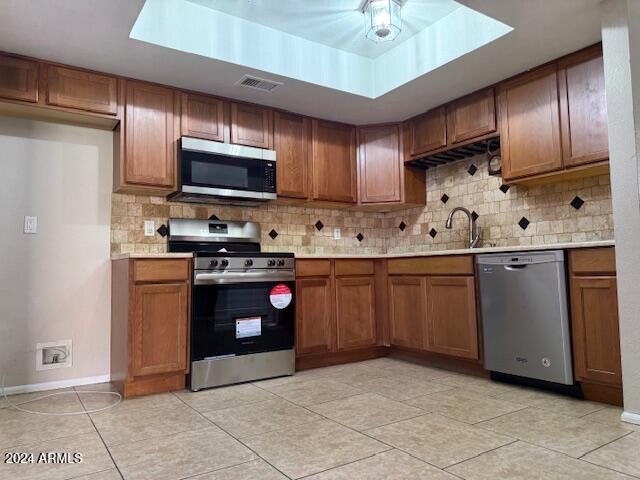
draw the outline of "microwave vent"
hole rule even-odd
[[[249,75],[245,75],[235,84],[244,87],[251,88],[263,91],[270,92],[282,84],[282,83],[253,76]]]

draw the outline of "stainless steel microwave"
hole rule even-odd
[[[178,164],[179,190],[167,197],[174,201],[204,203],[225,203],[249,205],[276,199],[276,151],[186,137],[182,137],[180,141]]]

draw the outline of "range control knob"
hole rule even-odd
[[[229,263],[227,259],[222,259],[220,263],[221,267],[225,267],[228,266],[228,262]]]
[[[210,266],[215,267],[218,265],[218,260],[212,260],[209,262]]]
[[[281,260],[278,260],[277,265],[280,266],[284,266],[285,262],[283,259],[279,259]]]
[[[251,259],[246,259],[248,260],[245,260],[244,264],[247,268],[248,267],[253,265],[253,261]]]
[[[274,259],[270,259],[269,261],[268,259],[268,266],[270,266],[271,267],[276,265],[276,261]]]

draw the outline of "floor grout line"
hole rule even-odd
[[[463,463],[474,459],[482,456],[486,454],[490,453],[518,442],[520,439],[514,439],[510,442],[480,453],[469,458],[452,464],[442,469],[448,473],[448,469]]]
[[[581,459],[585,456],[591,453],[615,442],[619,440],[628,436],[633,433],[633,431],[629,431],[623,435],[606,443],[599,446],[589,451],[588,451],[579,457],[577,459]]]

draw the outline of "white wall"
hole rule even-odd
[[[640,254],[638,248],[640,244],[640,190],[638,154],[640,150],[640,3],[636,0],[607,0],[602,3],[602,33],[607,103],[612,195],[616,249],[617,279],[619,310],[625,419],[640,424]]]
[[[105,375],[109,373],[110,318],[110,199],[112,184],[112,132],[20,119],[0,117],[0,377],[6,374],[6,386],[14,386]],[[35,343],[71,339],[73,343],[73,366],[66,368],[35,372]],[[38,215],[38,234],[28,235],[23,233],[24,215]]]

